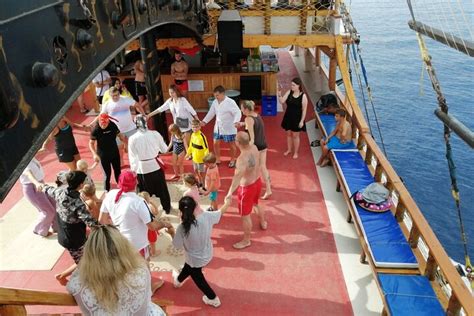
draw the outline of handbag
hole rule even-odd
[[[189,119],[187,118],[183,118],[177,117],[176,119],[176,123],[179,128],[188,128],[189,126]]]

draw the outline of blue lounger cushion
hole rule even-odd
[[[446,315],[428,279],[425,276],[413,275],[385,274],[379,273],[378,277],[387,306],[390,315],[395,316],[401,316],[424,315],[431,316]]]
[[[318,114],[321,121],[323,125],[324,131],[324,133],[326,136],[330,134],[336,127],[336,121],[334,115],[328,114]],[[351,150],[356,149],[356,145],[352,142],[352,146],[350,148],[344,149],[347,150]]]
[[[377,213],[368,211],[358,206],[351,200],[352,206],[356,210],[355,214],[362,230],[372,258],[376,267],[397,268],[418,268],[418,263],[416,258],[392,212]],[[340,151],[334,150],[334,154],[337,166],[343,177],[344,185],[350,196],[354,193],[372,183],[374,179],[361,156],[358,152],[348,151]]]

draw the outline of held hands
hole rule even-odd
[[[95,162],[100,162],[100,157],[96,154],[95,155],[94,153],[93,158]]]
[[[170,223],[170,226],[166,228],[165,232],[166,231],[169,235],[171,235],[173,238],[175,234],[175,230],[173,226],[172,227]]]
[[[232,201],[232,196],[233,195],[229,194],[224,198],[225,205],[226,204],[230,205]]]
[[[39,192],[43,192],[44,187],[45,185],[41,183],[40,183],[36,185],[36,190]]]
[[[237,122],[234,124],[237,129],[245,126],[245,123],[243,122]]]

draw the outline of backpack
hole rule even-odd
[[[339,108],[337,97],[332,93],[331,93],[321,96],[316,105],[316,108],[317,112],[322,112],[322,111],[330,106],[332,106],[338,108]]]

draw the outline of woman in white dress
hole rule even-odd
[[[84,252],[77,269],[72,275],[67,285],[67,289],[74,297],[84,315],[133,315],[164,316],[165,314],[162,309],[151,301],[150,273],[145,261],[129,242],[113,225],[99,225],[94,227],[85,245]]]
[[[189,143],[192,131],[191,126],[191,122],[193,118],[200,121],[195,110],[185,97],[182,94],[179,88],[175,84],[171,84],[169,88],[169,92],[170,98],[161,106],[152,112],[147,115],[147,119],[157,114],[165,111],[169,109],[172,115],[174,124],[178,125],[178,126],[185,137],[186,150]]]

